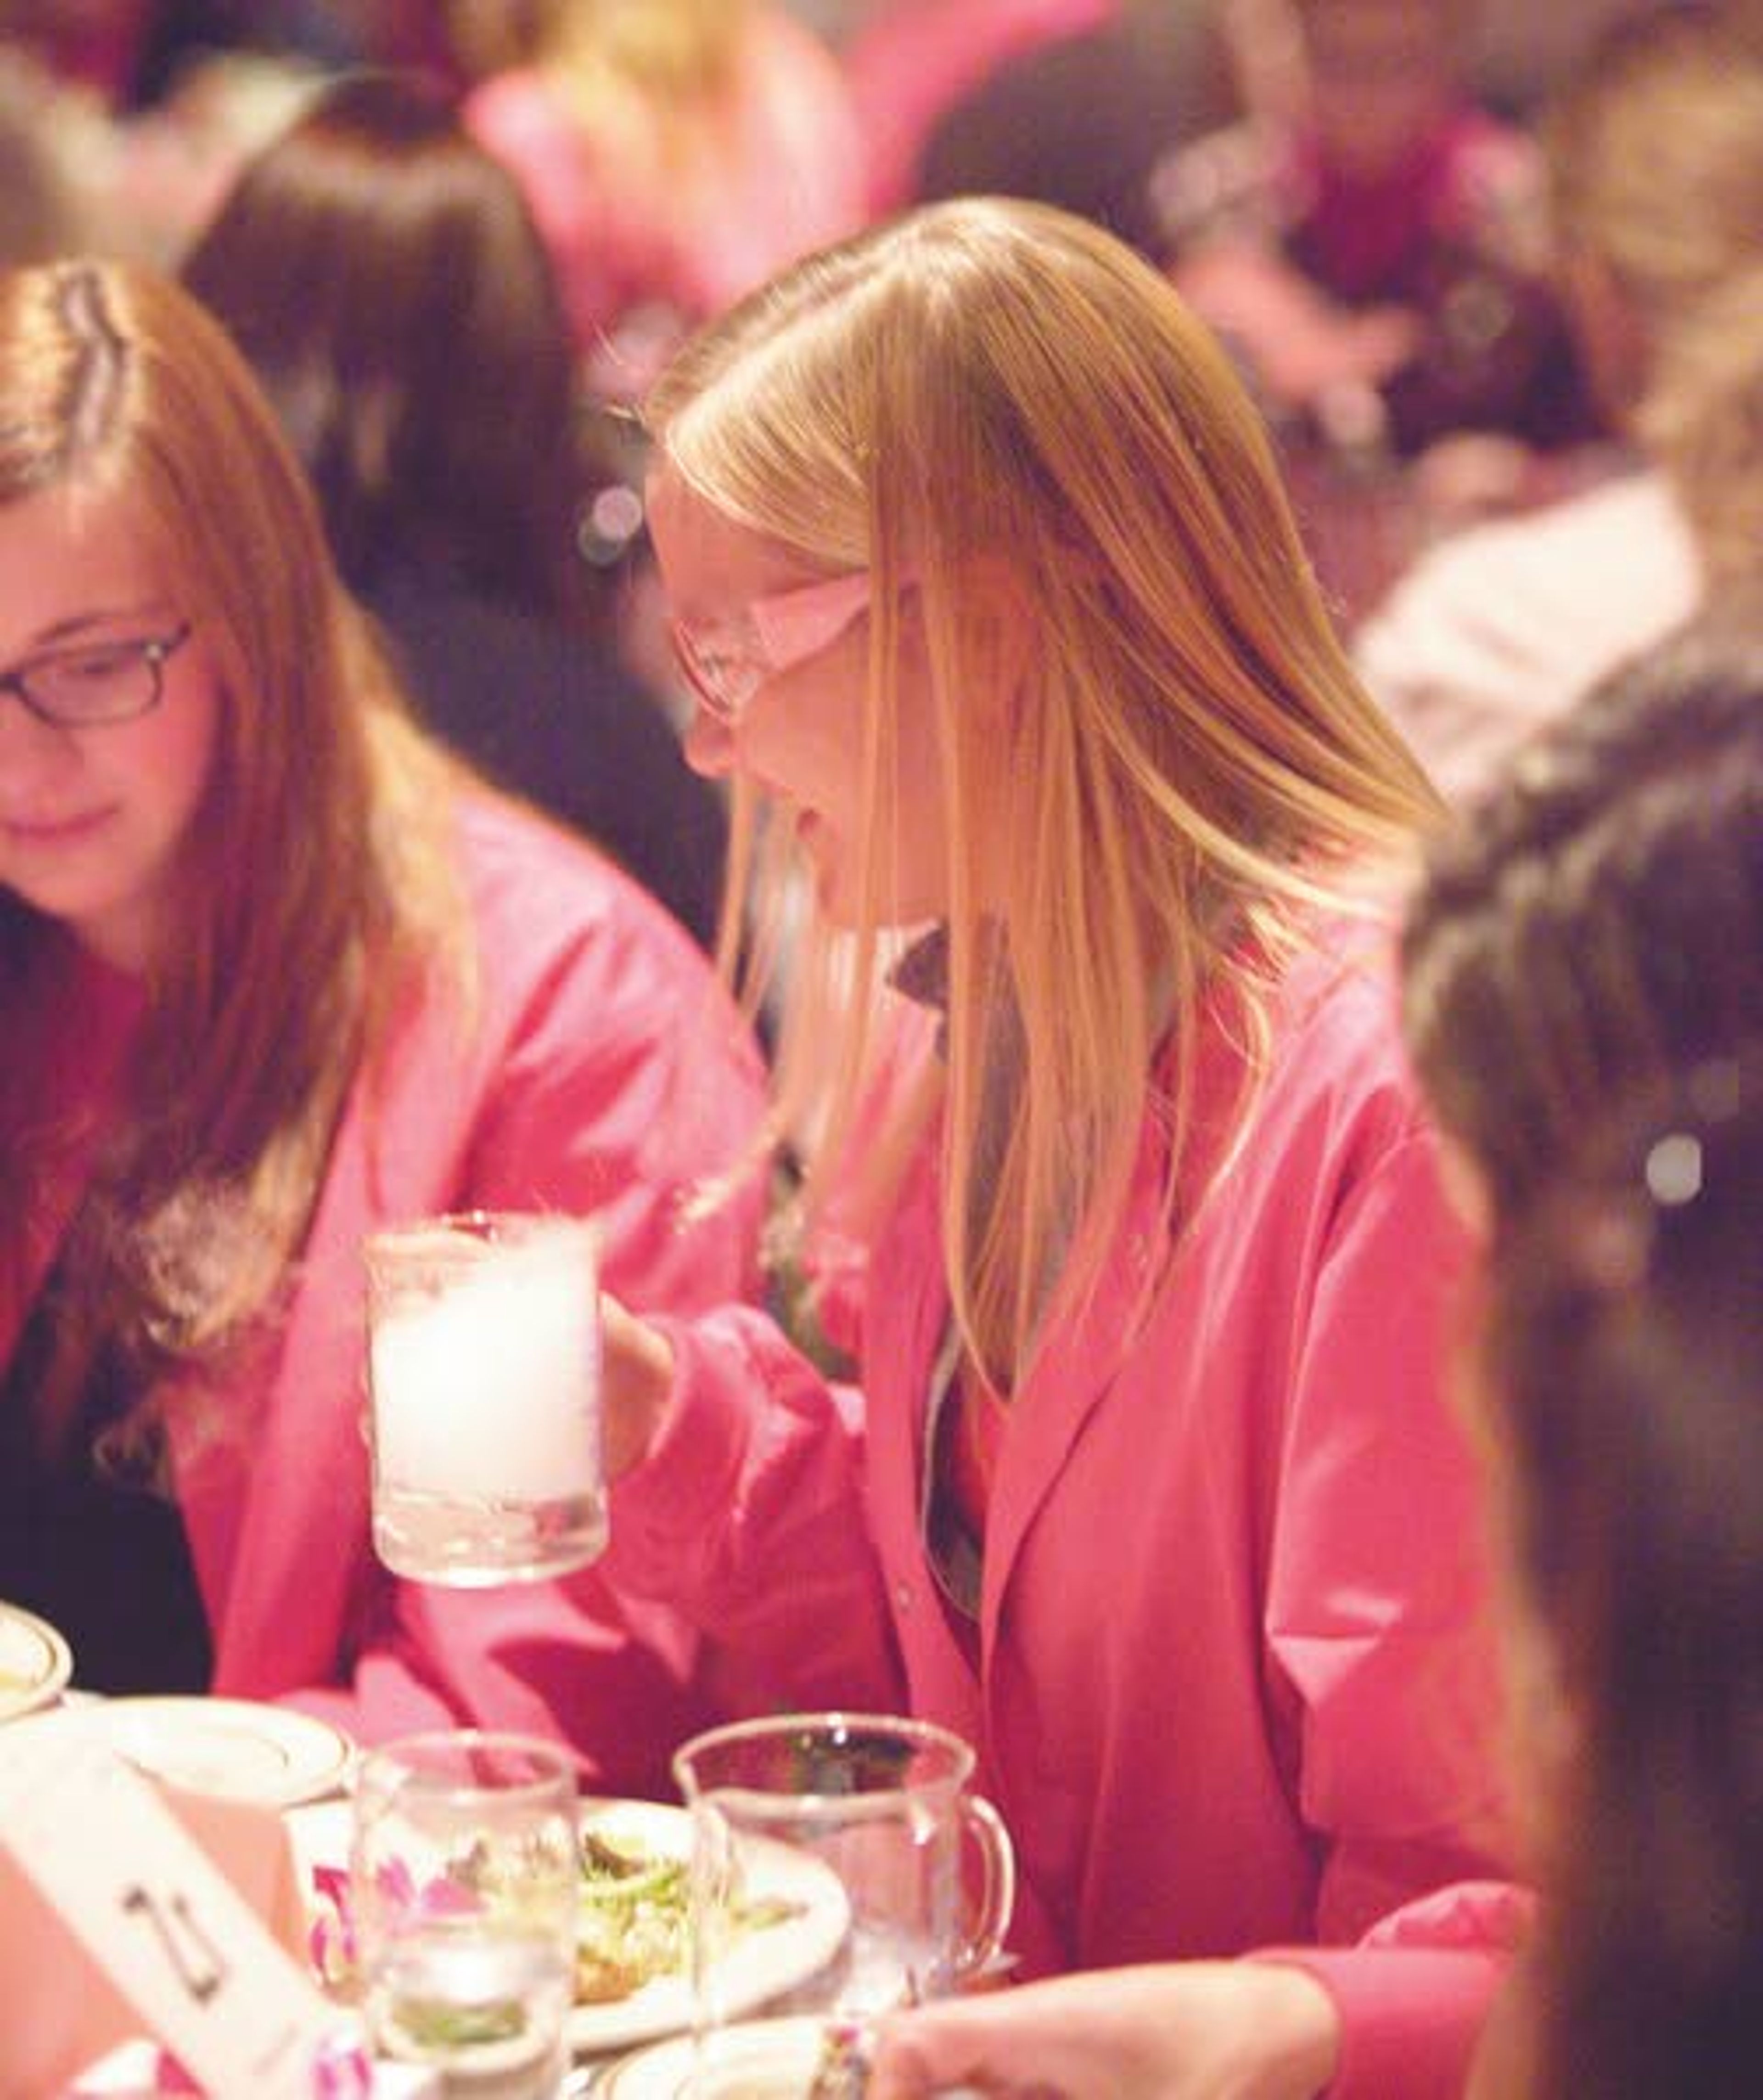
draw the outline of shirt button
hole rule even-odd
[[[909,1613],[913,1608],[914,1593],[910,1584],[902,1580],[896,1585],[894,1594],[895,1601],[897,1609],[902,1613]]]

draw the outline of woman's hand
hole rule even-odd
[[[1152,1965],[1087,1973],[937,2005],[892,2017],[883,2026],[868,2100],[915,2100],[962,2086],[1010,2100],[1311,2100],[1333,2076],[1338,2051],[1338,2018],[1327,1992],[1302,1970],[1272,1963],[1223,1961]]]
[[[615,1481],[646,1457],[653,1442],[672,1386],[674,1353],[665,1336],[628,1311],[615,1297],[601,1294],[602,1355],[602,1414],[603,1460],[606,1480]]]

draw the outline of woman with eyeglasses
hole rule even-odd
[[[1488,1471],[1510,1703],[1510,1752],[1536,1917],[1508,1890],[1500,1902],[1524,1949],[1466,2087],[1475,2100],[1736,2100],[1753,2090],[1763,2045],[1763,1840],[1753,1752],[1763,1705],[1763,1325],[1758,1317],[1763,1155],[1763,606],[1739,597],[1607,678],[1549,726],[1437,844],[1406,911],[1400,946],[1404,1018],[1415,1065],[1451,1150],[1452,1191],[1475,1224],[1479,1271],[1457,1381]],[[915,2100],[956,2085],[1078,2100],[1157,2100],[1178,2091],[1193,2048],[1182,1969],[1150,1962],[901,2014],[878,2049],[872,2100]]]
[[[314,501],[262,397],[220,330],[185,293],[131,268],[73,262],[0,278],[0,1593],[63,1627],[88,1688],[299,1697],[368,1738],[425,1722],[479,1720],[566,1735],[606,1785],[653,1788],[681,1732],[711,1713],[707,1644],[673,1613],[624,1600],[596,1573],[473,1597],[394,1583],[371,1552],[362,1431],[361,1238],[377,1226],[440,1211],[557,1208],[599,1215],[608,1271],[637,1304],[685,1312],[740,1295],[753,1271],[753,1197],[689,1215],[693,1191],[740,1162],[762,1108],[751,1039],[686,933],[605,859],[485,789],[414,727],[329,562]]]
[[[646,1321],[608,1306],[614,1568],[734,1644],[821,1652],[851,1704],[912,1709],[972,1738],[1020,1854],[1014,1945],[1025,1974],[1155,1958],[1183,1961],[1186,2093],[1413,2094],[1453,2091],[1495,1971],[1488,1904],[1437,1891],[1500,1870],[1475,1480],[1437,1371],[1460,1247],[1396,1037],[1387,968],[1389,880],[1436,812],[1426,779],[1353,682],[1302,556],[1262,430],[1223,355],[1159,275],[1097,228],[1045,208],[972,201],[928,209],[794,270],[688,346],[649,404],[657,455],[650,513],[682,664],[700,698],[687,749],[735,788],[737,836],[764,890],[804,862],[815,911],[792,972],[776,1119],[811,1132],[804,1233],[862,1245],[829,1309],[857,1316],[857,1392],[824,1380],[760,1313]]]

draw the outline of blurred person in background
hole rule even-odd
[[[1405,1023],[1417,1067],[1452,1150],[1452,1185],[1483,1241],[1478,1316],[1465,1337],[1463,1390],[1482,1438],[1508,1581],[1503,1604],[1516,1771],[1540,1915],[1470,2080],[1477,2099],[1741,2100],[1763,2052],[1763,1783],[1753,1754],[1763,1713],[1763,1329],[1757,1315],[1763,1183],[1763,606],[1724,608],[1594,692],[1544,735],[1437,846],[1408,911],[1402,945]],[[889,2023],[870,2089],[879,2100],[916,2100],[954,2086],[1066,2100],[1257,2100],[1276,2089],[1253,2076],[1200,2077],[1179,1967],[1146,1964],[926,2009]],[[1459,2090],[1387,2078],[1379,2100]]]
[[[75,0],[66,8],[40,0],[0,0],[0,52],[30,67],[39,126],[52,138],[73,198],[85,248],[170,269],[245,157],[285,121],[319,75],[314,61],[253,15],[262,34],[249,38],[233,10],[234,40],[181,33],[192,25],[185,10],[148,0]]]
[[[1492,107],[1521,121],[1532,119],[1571,82],[1601,39],[1621,23],[1675,3],[1677,0],[1552,0],[1540,7],[1533,0],[1477,0],[1470,57],[1478,87]]]
[[[1629,471],[1554,507],[1483,526],[1445,543],[1421,560],[1365,624],[1355,645],[1360,672],[1450,796],[1470,793],[1525,735],[1589,681],[1687,617],[1709,589],[1763,579],[1763,55],[1714,9],[1658,11],[1616,30],[1560,98],[1546,122],[1555,274],[1605,415],[1630,445]]]
[[[566,308],[597,394],[627,402],[640,395],[681,332],[724,307],[792,258],[854,229],[865,216],[860,143],[841,74],[831,53],[777,0],[463,0],[450,11],[457,53],[477,77],[463,104],[469,129],[517,177],[552,256]]]
[[[1007,196],[1051,203],[1095,220],[1148,256],[1161,252],[1161,232],[1152,205],[1152,173],[1177,139],[1193,137],[1223,123],[1238,106],[1227,46],[1214,6],[1175,0],[1124,0],[1096,24],[1054,36],[1007,54],[934,119],[918,153],[910,184],[912,201],[969,195]],[[963,24],[977,11],[963,9]]]
[[[417,728],[332,564],[315,502],[269,406],[218,324],[174,285],[133,266],[72,262],[0,279],[0,1590],[64,1628],[91,1691],[213,1692],[297,1701],[368,1740],[418,1726],[474,1723],[562,1736],[611,1791],[656,1789],[681,1732],[726,1711],[708,1644],[672,1614],[623,1599],[598,1573],[474,1595],[394,1580],[372,1551],[364,1442],[362,1239],[378,1226],[461,1209],[558,1209],[598,1217],[606,1272],[658,1310],[716,1304],[753,1282],[756,1196],[688,1215],[689,1199],[747,1155],[762,1103],[757,1055],[701,953],[661,908],[590,847],[492,792]]]
[[[55,85],[26,54],[0,48],[0,270],[81,251],[89,242],[90,226],[55,116]]]
[[[1763,2053],[1763,597],[1749,589],[1717,598],[1707,614],[1630,664],[1527,743],[1435,858],[1404,937],[1406,1022],[1417,1067],[1485,1218],[1491,1266],[1481,1393],[1519,1606],[1513,1648],[1518,1749],[1528,1772],[1541,1925],[1473,2089],[1488,2100],[1741,2098]]]
[[[1457,431],[1500,432],[1548,444],[1576,435],[1581,425],[1568,345],[1539,267],[1540,170],[1531,143],[1477,104],[1468,71],[1466,33],[1474,0],[1289,0],[1294,66],[1282,97],[1238,126],[1175,152],[1154,183],[1176,283],[1242,357],[1274,416],[1297,421],[1324,441],[1382,446],[1407,457]]]
[[[450,68],[440,11],[434,0],[0,0],[0,37],[26,46],[63,79],[92,90],[114,114],[128,115],[144,111],[175,92],[182,75],[222,55],[245,53],[303,61],[320,70],[369,63]]]
[[[252,364],[315,483],[343,576],[386,629],[425,719],[502,786],[532,799],[610,850],[707,946],[717,924],[726,823],[720,794],[689,769],[659,702],[624,668],[580,545],[593,492],[579,365],[544,247],[513,178],[468,135],[440,95],[405,76],[360,74],[330,86],[245,169],[186,259],[183,280],[227,326]]]
[[[1531,1959],[1471,2088],[1471,2100],[1749,2100],[1763,2049],[1763,1802],[1756,1748],[1763,1718],[1763,1326],[1757,1305],[1763,1260],[1763,1065],[1753,1054],[1696,1070],[1555,1187],[1492,1260],[1479,1389],[1505,1501],[1522,1643],[1529,1656],[1545,1905]]]
[[[863,140],[866,205],[870,216],[884,218],[916,201],[957,193],[950,184],[925,188],[922,161],[937,126],[985,86],[999,71],[1034,55],[1113,25],[1122,13],[1122,0],[869,0],[847,11],[840,57]]]
[[[61,82],[87,90],[99,98],[108,110],[132,108],[139,100],[148,50],[166,11],[162,0],[0,0],[0,38],[31,55]]]

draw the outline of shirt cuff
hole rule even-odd
[[[1294,1948],[1261,1950],[1251,1958],[1302,1968],[1327,1991],[1340,2017],[1341,2041],[1336,2076],[1326,2089],[1329,2100],[1461,2100],[1470,2061],[1491,2004],[1507,1970],[1509,1958],[1503,1950],[1411,1947]]]

